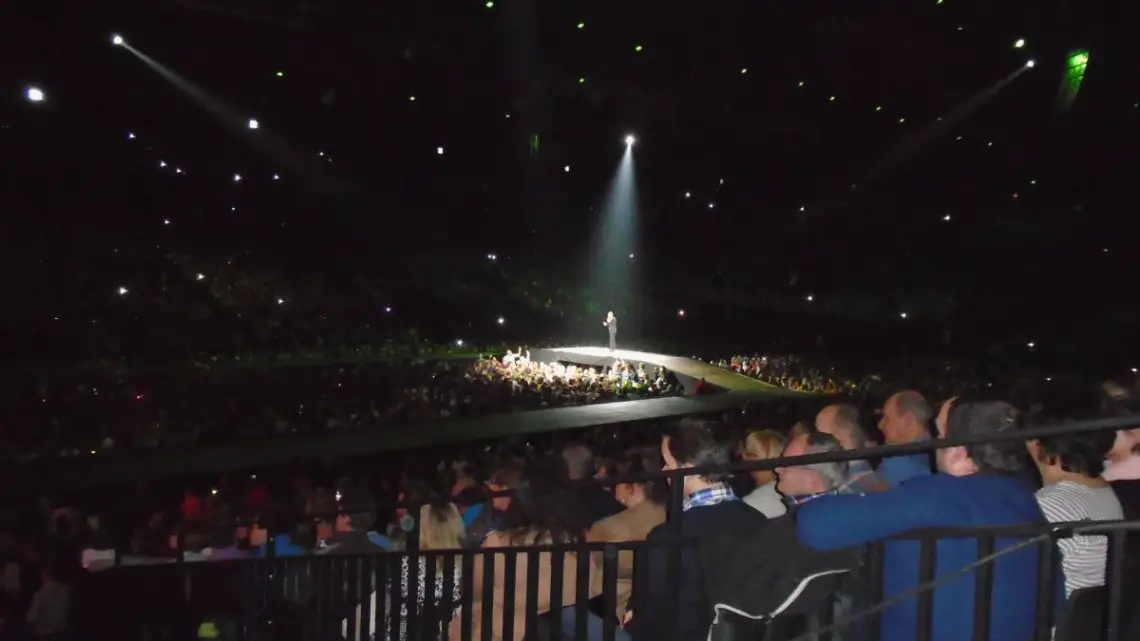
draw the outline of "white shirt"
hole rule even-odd
[[[772,481],[756,488],[742,499],[746,504],[761,512],[769,519],[773,519],[783,515],[787,512],[787,508],[776,488],[776,482]]]
[[[1063,481],[1044,487],[1036,492],[1036,498],[1045,516],[1050,523],[1122,520],[1123,515],[1122,507],[1113,489],[1109,486],[1096,488],[1070,481]],[[1108,545],[1107,537],[1103,535],[1093,536],[1076,535],[1056,541],[1063,554],[1063,567],[1066,579],[1066,595],[1078,589],[1105,585],[1105,579]]]

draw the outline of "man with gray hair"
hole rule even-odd
[[[832,436],[838,441],[844,450],[858,450],[868,447],[869,440],[860,420],[859,410],[850,404],[833,404],[825,407],[816,415],[815,428],[820,433]],[[869,492],[882,491],[890,488],[891,484],[874,470],[870,462],[864,459],[849,461],[849,483],[856,492]]]
[[[793,466],[782,466],[775,469],[778,479],[777,490],[793,508],[818,497],[839,492],[850,491],[852,484],[849,464],[845,461],[834,461]],[[781,457],[793,457],[831,452],[839,452],[845,450],[839,440],[832,435],[821,433],[813,433],[795,437],[789,441]]]

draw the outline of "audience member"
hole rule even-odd
[[[627,629],[635,641],[655,641],[668,638],[677,630],[681,640],[705,639],[711,620],[711,608],[704,589],[705,581],[696,551],[687,545],[680,552],[680,565],[676,569],[679,580],[675,590],[667,580],[670,560],[676,558],[660,543],[670,539],[675,527],[683,539],[701,540],[728,531],[751,530],[765,526],[767,518],[738,499],[728,486],[729,473],[672,477],[683,484],[684,500],[682,514],[670,515],[680,523],[669,522],[656,527],[647,537],[648,546],[637,557],[630,608],[625,618]],[[728,466],[737,448],[737,442],[723,425],[709,420],[683,420],[662,439],[661,449],[666,471],[715,465]]]
[[[1110,432],[1093,432],[1045,437],[1028,441],[1027,448],[1041,476],[1044,485],[1036,494],[1037,500],[1047,520],[1052,523],[1121,520],[1123,516],[1121,504],[1109,483],[1101,477],[1105,458],[1112,446],[1114,435]],[[1059,538],[1056,545],[1062,550],[1066,592],[1070,594],[1075,590],[1104,585],[1108,546],[1107,536],[1075,535]]]
[[[1023,468],[1024,446],[1015,442],[994,442],[944,448],[937,453],[940,474],[917,478],[886,492],[854,496],[827,496],[801,506],[797,516],[799,536],[808,545],[821,550],[833,550],[886,539],[894,535],[930,527],[976,527],[1045,522],[1031,488],[1013,476]],[[973,637],[976,580],[971,573],[954,575],[979,559],[976,540],[953,538],[936,541],[934,581],[946,581],[935,588],[931,641],[957,641]],[[1035,633],[1038,555],[1034,546],[1007,552],[993,562],[993,591],[990,606],[990,641],[1032,638]],[[1006,434],[1019,429],[1020,417],[1015,407],[999,402],[956,403],[942,437],[968,437]],[[917,541],[886,542],[883,595],[888,601],[919,588],[920,547]],[[908,641],[915,638],[918,622],[917,598],[906,597],[883,612],[881,641]],[[995,552],[1003,552],[1019,541],[1005,539],[995,541]]]
[[[924,397],[918,391],[906,390],[892,395],[883,405],[879,427],[886,445],[897,445],[930,440],[932,411]],[[925,452],[911,455],[887,457],[882,461],[877,471],[880,477],[894,487],[914,477],[931,475],[931,456]]]
[[[665,522],[669,490],[665,480],[619,482],[615,487],[616,498],[626,507],[622,512],[600,520],[590,528],[586,538],[593,542],[615,542],[644,541],[653,529]],[[662,460],[659,448],[642,448],[631,452],[615,464],[614,474],[618,479],[662,470]],[[622,550],[618,557],[617,602],[617,615],[619,620],[627,609],[633,582],[634,552],[630,550]]]
[[[858,409],[848,404],[837,404],[824,407],[817,415],[815,421],[815,428],[818,432],[830,435],[836,439],[845,450],[859,450],[868,447],[869,439],[860,422]],[[855,492],[873,492],[888,489],[891,485],[874,470],[869,461],[860,459],[849,462],[849,480]]]
[[[583,513],[589,526],[600,520],[621,512],[623,507],[611,492],[595,484],[580,484],[594,478],[596,471],[594,453],[588,446],[580,444],[570,444],[563,449],[562,458],[567,478],[571,482],[574,494],[581,500]]]
[[[550,612],[555,616],[546,623],[557,628],[561,626],[561,608],[575,605],[578,594],[578,563],[588,564],[587,598],[595,598],[601,591],[601,572],[591,555],[580,556],[574,552],[519,552],[515,564],[515,593],[505,593],[506,560],[503,554],[494,554],[493,567],[485,567],[485,555],[476,555],[473,571],[473,588],[471,613],[473,641],[521,641],[535,622],[527,619],[528,566],[537,563],[536,612],[540,616]],[[576,495],[566,489],[561,478],[553,474],[548,461],[542,466],[535,466],[527,476],[527,483],[511,503],[498,529],[489,533],[483,543],[483,549],[490,551],[502,548],[542,545],[575,544],[586,541],[586,527]],[[551,603],[551,584],[556,556],[562,566],[561,604]],[[490,602],[492,638],[484,640],[482,619],[486,600]],[[451,623],[450,638],[459,640],[462,630],[461,616],[456,616]],[[493,571],[493,594],[484,594],[484,575]],[[509,600],[513,602],[513,616],[506,617],[504,605]]]
[[[750,473],[756,487],[741,500],[771,519],[781,516],[788,510],[776,489],[775,469],[768,470],[755,470]],[[785,438],[774,430],[757,430],[749,433],[745,439],[741,455],[743,460],[748,461],[766,460],[779,456],[785,445]]]

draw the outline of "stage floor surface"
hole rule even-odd
[[[544,358],[538,360],[555,360],[595,366],[612,364],[614,359],[620,359],[627,362],[661,366],[692,379],[705,379],[707,383],[726,391],[742,392],[787,391],[779,387],[697,359],[631,350],[619,349],[611,353],[607,347],[573,347],[550,348],[534,351],[543,354]]]

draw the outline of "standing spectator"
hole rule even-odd
[[[660,544],[670,538],[675,525],[671,522],[657,526],[647,537],[648,546],[638,553],[629,612],[625,615],[626,627],[634,641],[656,641],[670,638],[676,629],[682,641],[705,639],[712,619],[697,552],[691,545],[681,549],[676,586],[667,582],[671,555],[669,547]],[[683,511],[670,517],[679,520],[679,531],[684,539],[703,540],[728,531],[750,530],[766,526],[766,517],[739,500],[728,485],[729,473],[683,476]],[[683,420],[662,439],[661,450],[666,470],[711,466],[728,466],[738,446],[725,426],[713,421]]]
[[[1024,447],[1017,442],[995,442],[939,449],[937,456],[940,474],[916,478],[892,490],[858,496],[826,496],[801,507],[796,518],[801,541],[820,550],[835,550],[886,539],[896,535],[932,527],[976,527],[1045,522],[1031,488],[1015,477],[1023,469]],[[972,638],[976,582],[972,573],[951,577],[979,559],[976,540],[952,538],[936,541],[934,581],[946,581],[935,587],[931,641],[956,641]],[[993,562],[993,590],[990,606],[990,641],[1028,640],[1035,634],[1038,555],[1034,546],[1008,552]],[[1016,408],[1003,402],[956,403],[941,437],[990,436],[1018,431],[1021,420]],[[888,601],[919,588],[920,546],[916,541],[886,542],[883,577],[883,596]],[[882,613],[881,641],[910,641],[916,637],[918,624],[917,598],[905,597]],[[994,543],[998,554],[1020,542],[1001,538]]]
[[[750,474],[755,484],[755,489],[743,497],[743,501],[751,507],[758,510],[771,520],[786,513],[787,508],[776,488],[775,469],[771,470],[753,470]],[[765,460],[778,456],[785,446],[785,438],[773,430],[757,430],[749,433],[745,439],[741,457],[746,461],[754,461]]]

